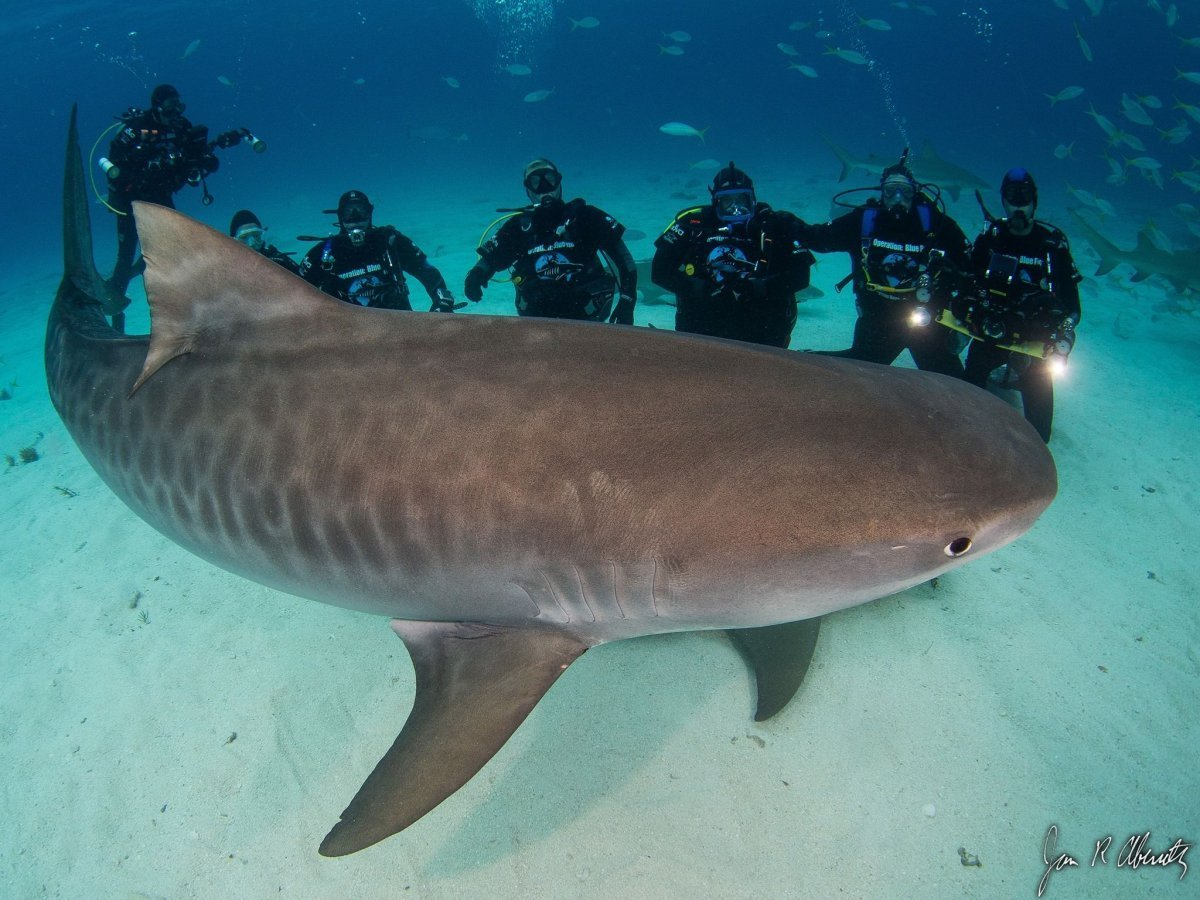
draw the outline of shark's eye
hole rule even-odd
[[[944,549],[944,553],[951,558],[957,558],[969,552],[973,544],[970,538],[966,537],[960,537],[950,542]]]

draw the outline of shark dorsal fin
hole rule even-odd
[[[232,340],[252,325],[275,319],[335,315],[340,304],[246,246],[170,208],[137,201],[133,207],[146,265],[145,282],[152,324],[147,361],[133,388],[134,392],[167,362],[181,355]]]

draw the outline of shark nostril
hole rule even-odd
[[[950,542],[944,549],[945,554],[952,558],[957,558],[967,553],[974,544],[969,537],[960,537]]]

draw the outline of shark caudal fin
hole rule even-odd
[[[318,852],[329,857],[344,856],[374,844],[408,827],[469,781],[504,744],[554,682],[590,646],[578,638],[552,628],[522,629],[467,623],[448,623],[396,620],[391,624],[411,654],[417,682],[413,708],[400,734],[321,844]]]
[[[1078,224],[1080,230],[1084,237],[1093,248],[1099,257],[1099,263],[1095,275],[1099,276],[1107,274],[1124,261],[1124,252],[1116,245],[1097,231],[1076,210],[1070,210],[1071,214]]]
[[[118,315],[129,302],[123,297],[111,302],[104,281],[95,267],[92,235],[89,211],[89,198],[77,131],[77,105],[73,105],[70,116],[64,175],[63,204],[64,279],[74,286],[76,298],[92,301],[99,305],[107,315]]]

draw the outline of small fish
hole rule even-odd
[[[568,17],[571,24],[571,31],[578,29],[592,29],[597,27],[600,23],[596,17],[592,16],[587,16],[581,19],[577,20]]]
[[[524,102],[531,103],[543,101],[554,93],[554,89],[540,89],[527,93],[524,97]]]
[[[1085,206],[1095,209],[1104,216],[1115,216],[1115,209],[1110,202],[1086,190],[1074,188],[1067,182],[1066,187],[1068,193],[1075,197],[1079,202]]]
[[[531,75],[532,71],[528,65],[517,63],[511,63],[502,67],[502,70],[513,76],[527,76]]]
[[[1176,98],[1175,103],[1171,109],[1178,109],[1182,111],[1200,125],[1200,106],[1183,103]]]
[[[1166,24],[1168,28],[1173,28],[1177,23],[1179,19],[1179,13],[1176,4],[1171,3],[1165,13]]]
[[[366,79],[361,77],[360,77],[353,80],[352,83],[353,85],[360,86],[366,83]]]
[[[1173,128],[1165,130],[1159,129],[1160,136],[1162,137],[1163,141],[1169,144],[1176,145],[1184,142],[1191,136],[1192,132],[1185,120],[1180,120]]]
[[[675,43],[686,43],[691,41],[692,37],[687,31],[677,30],[662,35]]]
[[[673,45],[665,46],[659,44],[660,55],[677,56],[681,56],[685,54],[683,48]]]
[[[1082,95],[1086,91],[1083,87],[1075,85],[1071,85],[1064,88],[1055,94],[1045,94],[1051,102],[1052,108],[1056,103],[1076,98]]]
[[[1124,145],[1129,147],[1136,152],[1145,152],[1146,149],[1144,143],[1137,136],[1130,133],[1117,130],[1110,138],[1110,142],[1116,145]]]
[[[1176,69],[1176,78],[1179,79],[1181,78],[1193,84],[1200,84],[1200,71],[1193,71],[1185,72],[1177,68]]]
[[[936,16],[938,11],[926,4],[915,4],[913,8],[928,16]]]
[[[1075,142],[1071,142],[1070,144],[1065,144],[1061,143],[1056,146],[1052,154],[1058,159],[1061,160],[1069,158],[1074,158],[1073,153]]]
[[[1200,221],[1200,208],[1190,203],[1182,202],[1174,205],[1172,208],[1178,215],[1186,221],[1195,222]]]
[[[188,59],[199,47],[202,41],[198,38],[193,40],[188,44],[180,58],[182,60]]]
[[[815,69],[810,66],[802,64],[793,63],[788,66],[788,68],[798,71],[805,76],[809,78],[817,78],[818,74]]]
[[[1089,62],[1093,62],[1093,55],[1090,47],[1084,38],[1077,24],[1075,26],[1075,31],[1077,39],[1081,52],[1085,59]]]
[[[1176,179],[1195,192],[1200,192],[1200,172],[1190,171],[1177,171],[1171,176],[1175,181]]]
[[[820,40],[825,40],[829,39],[833,37],[833,32],[828,30],[817,31],[814,35],[814,37]]]
[[[1140,104],[1126,94],[1122,94],[1121,101],[1122,114],[1130,121],[1140,125],[1153,126],[1153,122]]]
[[[836,56],[851,64],[860,65],[864,65],[868,64],[868,60],[864,55],[856,51],[830,47],[826,47],[825,55],[831,55]]]
[[[219,83],[230,88],[234,88],[235,84],[232,80],[227,77],[223,75],[219,75],[216,79]]]
[[[1162,163],[1153,157],[1147,156],[1141,156],[1131,159],[1125,160],[1127,166],[1132,166],[1139,169],[1146,170],[1162,169]]]
[[[442,76],[442,80],[452,89],[459,89],[461,86],[459,81],[454,76]]]
[[[622,233],[622,237],[627,240],[644,240],[648,235],[643,231],[636,229],[628,229]]]
[[[1089,104],[1089,110],[1086,112],[1108,136],[1112,137],[1116,133],[1117,129],[1109,119],[1095,110],[1093,105]]]
[[[1186,38],[1179,37],[1179,39],[1184,45],[1195,48],[1200,48],[1200,37]]]
[[[781,42],[776,45],[779,50],[786,55],[794,57],[799,55],[798,52],[792,44]]]
[[[1085,4],[1091,12],[1093,16],[1099,15],[1103,7],[1103,0],[1084,0]]]
[[[1151,242],[1160,250],[1166,253],[1173,253],[1174,249],[1172,241],[1156,224],[1152,219],[1148,219],[1145,224],[1142,231]]]
[[[704,136],[708,129],[699,130],[692,126],[681,122],[673,121],[661,125],[659,129],[662,133],[673,136],[686,137],[695,137],[699,139],[702,144],[705,143]]]
[[[798,20],[790,23],[787,29],[794,32],[805,30],[811,27],[812,23],[811,21],[802,21]]]
[[[1110,184],[1119,185],[1126,183],[1127,179],[1125,169],[1119,162],[1106,154],[1102,157],[1109,166],[1110,170],[1110,174],[1106,177],[1106,182]]]
[[[1055,6],[1060,9],[1069,11],[1069,7],[1066,0],[1052,0]]]
[[[1142,106],[1153,109],[1161,109],[1163,105],[1161,100],[1156,95],[1146,95],[1144,96],[1137,96],[1136,99]]]
[[[723,164],[720,160],[709,158],[698,161],[690,165],[689,169],[701,171],[709,171],[719,169]]]
[[[870,29],[882,32],[891,31],[892,27],[889,23],[882,19],[877,18],[865,19],[859,15],[859,24]]]

